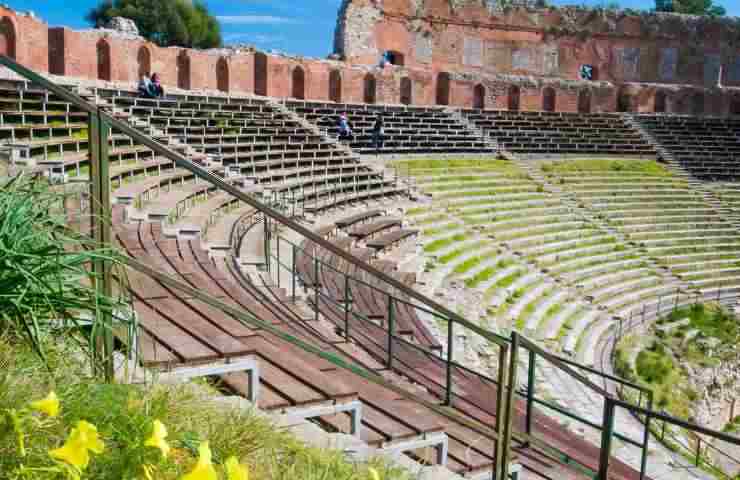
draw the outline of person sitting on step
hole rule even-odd
[[[376,155],[380,155],[380,150],[383,148],[385,132],[384,131],[384,122],[382,114],[378,113],[372,130],[373,134],[373,143],[376,151]]]
[[[141,78],[138,85],[138,92],[141,97],[148,98],[156,98],[154,91],[153,85],[148,75],[144,74]]]
[[[160,98],[164,96],[164,91],[160,81],[159,75],[157,73],[153,73],[151,79],[152,86],[152,90],[156,98]]]

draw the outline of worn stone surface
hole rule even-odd
[[[139,36],[139,30],[137,26],[133,20],[123,17],[117,16],[119,17],[113,17],[105,26],[105,28],[128,35]]]

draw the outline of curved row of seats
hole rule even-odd
[[[490,152],[490,147],[480,138],[444,109],[432,107],[392,106],[302,101],[290,101],[284,104],[331,135],[337,136],[339,116],[343,113],[347,114],[354,137],[347,143],[357,153],[376,153],[373,137],[373,127],[377,117],[382,117],[384,124],[384,143],[379,152],[384,153],[445,153]]]
[[[516,153],[565,154],[655,155],[655,151],[639,133],[625,122],[621,116],[616,114],[596,114],[553,112],[522,112],[491,110],[463,110],[464,115],[479,128],[495,139],[503,150]]]

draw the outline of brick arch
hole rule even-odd
[[[578,99],[578,113],[591,113],[591,107],[592,95],[590,90],[583,90],[579,92]]]
[[[542,110],[548,112],[552,112],[556,110],[557,96],[555,89],[551,87],[547,87],[543,90],[542,97]]]
[[[627,90],[629,89],[623,87],[618,91],[617,100],[617,112],[629,112],[633,111],[634,99],[633,93]]]
[[[109,81],[112,79],[111,64],[111,47],[107,40],[101,39],[96,43],[97,61],[97,78],[100,80]]]
[[[400,81],[400,103],[406,105],[411,105],[413,102],[413,83],[409,77],[403,77]]]
[[[15,25],[9,17],[3,17],[0,21],[0,54],[5,55],[13,59],[16,59],[16,44],[17,42]]]
[[[740,115],[740,96],[735,95],[730,98],[729,114],[735,116],[736,116]]]
[[[191,90],[191,62],[189,56],[184,49],[177,57],[177,84],[178,88],[185,90]]]
[[[692,115],[703,115],[705,112],[705,95],[701,92],[695,92],[691,97],[691,103],[690,105]]]
[[[508,110],[513,111],[520,111],[520,103],[521,91],[520,87],[516,85],[509,86],[508,93],[507,106]]]
[[[654,100],[654,112],[659,113],[663,113],[667,112],[667,96],[666,92],[662,91],[658,91],[655,95]]]
[[[485,109],[486,103],[486,90],[485,86],[481,84],[476,84],[473,90],[473,108],[478,109]]]
[[[369,73],[364,76],[363,82],[363,99],[364,103],[372,104],[376,102],[377,96],[377,82],[375,76]]]
[[[436,89],[436,105],[450,105],[450,85],[451,77],[448,72],[441,72],[437,74]]]
[[[267,96],[268,92],[268,60],[267,55],[261,52],[256,52],[254,58],[254,84],[255,94],[263,96]]]
[[[229,92],[230,88],[230,72],[228,60],[224,57],[220,57],[218,61],[216,67],[217,85],[217,89],[222,92]]]
[[[305,91],[306,77],[304,69],[300,66],[296,66],[293,70],[291,75],[292,93],[292,97],[296,99],[306,99]]]
[[[329,77],[329,100],[338,103],[342,102],[342,78],[340,70],[331,70]]]
[[[388,54],[391,65],[401,66],[405,66],[405,56],[402,52],[394,50],[388,50]]]
[[[140,78],[144,75],[151,75],[151,53],[148,47],[142,45],[139,49],[137,54],[138,78]]]

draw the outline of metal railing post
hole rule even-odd
[[[611,398],[605,398],[602,432],[600,449],[599,470],[597,480],[608,480],[608,475],[610,466],[611,448],[613,438],[615,418],[615,404]]]
[[[349,320],[351,304],[350,295],[349,281],[349,277],[346,272],[344,275],[344,291],[345,313],[345,317],[344,321],[345,325],[344,332],[346,341],[349,341],[350,337],[349,326]]]
[[[280,247],[280,239],[279,235],[276,235],[276,249],[277,263],[276,267],[277,285],[278,289],[282,288],[281,287],[281,283],[280,276],[281,270]]]
[[[508,479],[511,448],[511,441],[513,433],[513,416],[515,405],[515,394],[517,382],[519,343],[519,334],[513,331],[511,340],[510,357],[508,368],[508,384],[505,391],[506,393],[504,423],[504,430],[502,444],[503,456],[501,468],[501,474],[499,478],[504,479]]]
[[[646,474],[647,462],[647,458],[649,446],[650,432],[650,421],[651,419],[649,415],[645,415],[644,427],[645,427],[644,433],[641,459],[640,480],[644,480]],[[647,409],[651,411],[653,410],[653,394],[652,390],[648,390],[646,394],[647,396]]]
[[[296,299],[296,284],[297,280],[296,261],[297,249],[296,245],[292,245],[292,259],[291,263],[292,285],[292,301],[295,305]]]
[[[318,250],[314,249],[315,254],[314,261],[314,280],[315,300],[314,304],[315,312],[315,319],[318,323],[319,317],[319,297],[320,293],[319,291],[320,287],[319,274],[319,260],[317,255],[317,251]]]
[[[393,336],[395,320],[394,316],[393,305],[393,298],[389,293],[388,298],[388,356],[387,367],[390,371],[392,369],[393,361]]]
[[[264,244],[265,266],[267,273],[271,272],[270,243],[269,219],[266,215],[263,214]]]
[[[454,322],[448,319],[447,344],[446,382],[446,392],[445,405],[452,407],[452,401],[453,387],[452,382],[452,367],[454,347],[453,345],[454,341],[454,334],[453,330],[454,326]]]
[[[530,349],[529,354],[528,379],[527,388],[526,420],[526,433],[528,437],[532,435],[533,411],[535,382],[536,378],[536,352]],[[530,443],[528,438],[527,445]]]
[[[92,235],[98,248],[110,248],[112,242],[109,164],[109,142],[110,126],[100,115],[100,109],[95,113],[90,113],[88,121],[90,162],[91,196],[91,221]],[[96,366],[104,374],[106,381],[114,382],[112,312],[98,309],[96,313],[97,318],[94,342],[97,359]],[[92,270],[96,291],[101,295],[111,298],[113,291],[112,264],[108,261],[98,258],[92,262]]]
[[[508,347],[503,345],[499,345],[499,354],[497,382],[496,399],[496,426],[497,438],[495,442],[493,474],[492,478],[497,479],[499,474],[502,470],[502,465],[505,459],[502,437],[502,433],[505,429],[504,425],[505,421],[504,415],[505,392],[508,367]]]

